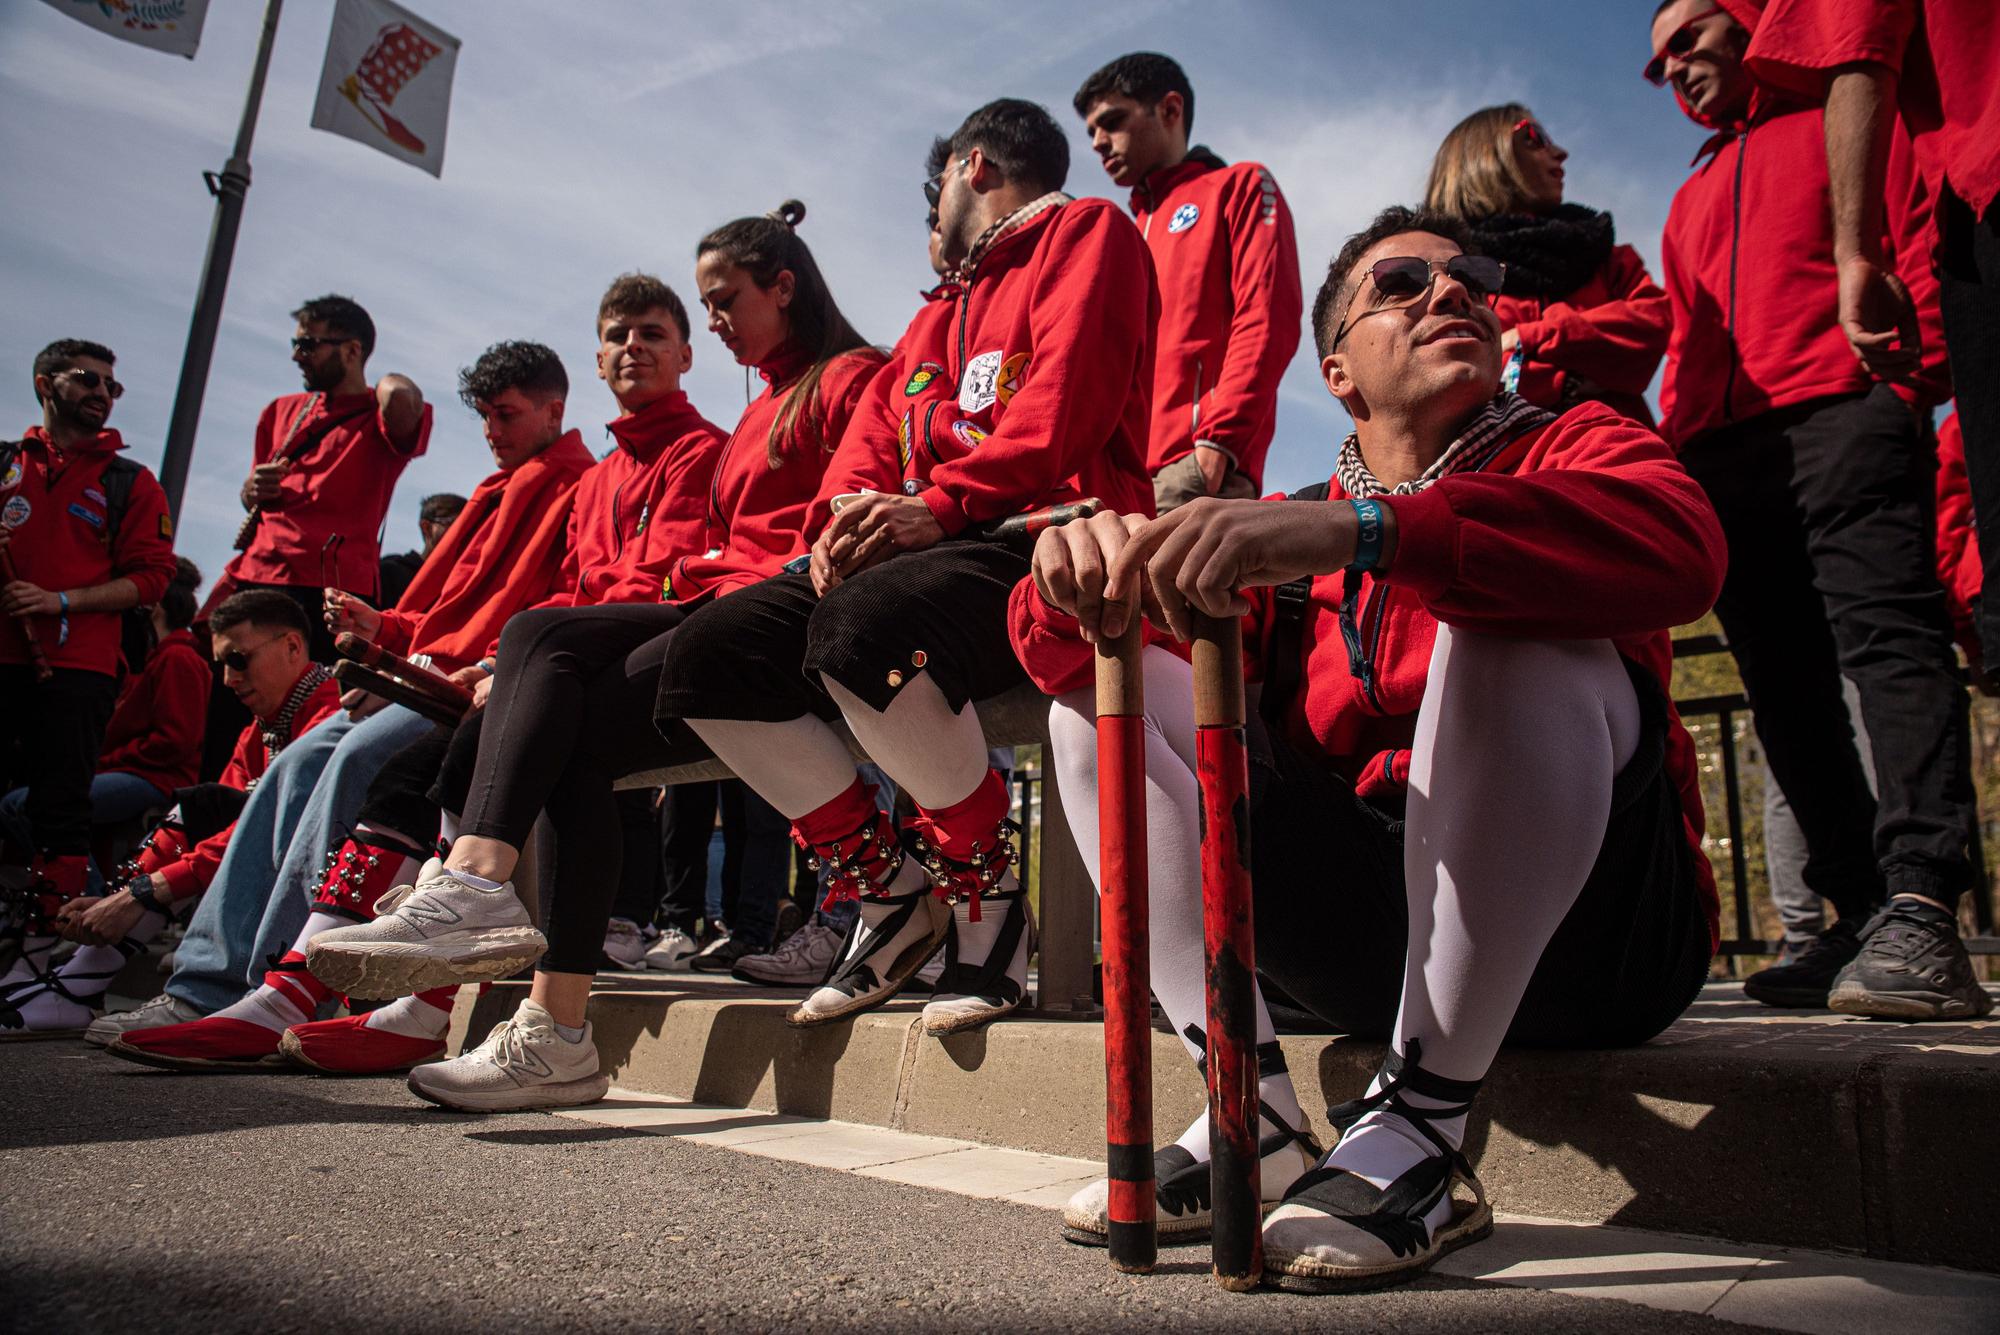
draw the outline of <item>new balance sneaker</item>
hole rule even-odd
[[[1973,974],[1971,961],[1951,915],[1926,905],[1896,900],[1875,917],[1864,931],[1864,943],[1858,956],[1839,973],[1826,1004],[1836,1012],[1878,1018],[1913,1021],[1981,1018],[1993,1009],[1993,1001]]]
[[[644,962],[646,969],[656,971],[685,971],[698,948],[693,938],[679,927],[668,927],[646,952]]]
[[[83,1041],[104,1048],[126,1034],[148,1029],[187,1023],[203,1018],[202,1012],[183,1000],[163,991],[135,1009],[105,1014],[93,1021],[84,1031]]]
[[[509,883],[491,892],[462,881],[431,858],[414,885],[395,887],[377,903],[375,921],[318,933],[307,946],[307,964],[313,974],[336,991],[355,998],[394,998],[440,986],[509,977],[536,961],[547,949],[547,939],[533,924]]]
[[[277,1051],[281,1032],[250,1021],[215,1015],[190,1022],[128,1032],[105,1046],[108,1053],[141,1064],[175,1070],[243,1070],[284,1064]]]
[[[609,1089],[609,1077],[599,1072],[599,1059],[588,1022],[579,1041],[572,1043],[561,1037],[548,1011],[533,1000],[524,1000],[514,1016],[496,1026],[481,1045],[455,1059],[416,1067],[407,1080],[411,1092],[431,1103],[461,1111],[480,1112],[516,1111],[589,1104],[602,1098]]]
[[[1853,920],[1843,919],[1824,930],[1788,963],[1780,963],[1746,977],[1743,992],[1752,999],[1773,1007],[1824,1008],[1836,977],[1861,951],[1861,929]]]
[[[1153,1156],[1156,1205],[1156,1239],[1160,1245],[1183,1245],[1207,1240],[1213,1223],[1210,1166],[1176,1143],[1158,1149]],[[1323,1149],[1309,1130],[1290,1128],[1266,1108],[1260,1130],[1270,1129],[1260,1139],[1259,1182],[1263,1208],[1267,1214],[1277,1207],[1291,1185],[1312,1168]],[[1109,1245],[1109,1181],[1103,1178],[1078,1191],[1065,1206],[1060,1220],[1066,1240],[1093,1247]]]
[[[908,895],[864,897],[844,952],[829,979],[786,1017],[789,1024],[804,1027],[832,1022],[881,1006],[891,999],[940,946],[951,924],[951,909],[926,887]]]
[[[291,1061],[319,1071],[338,1074],[383,1074],[399,1072],[443,1057],[447,1046],[441,1038],[420,1038],[368,1026],[366,1015],[352,1015],[293,1026],[284,1033],[278,1045],[279,1054]]]
[[[628,919],[614,918],[609,922],[603,944],[604,955],[611,966],[624,971],[643,971],[647,966],[648,944],[639,926]]]
[[[842,934],[817,922],[803,925],[774,950],[740,957],[731,972],[740,980],[769,985],[802,985],[815,984],[825,979],[843,940]]]
[[[753,945],[740,933],[716,941],[688,961],[691,971],[707,973],[730,973],[741,959],[761,952],[763,948]]]

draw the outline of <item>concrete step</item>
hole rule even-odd
[[[1499,1209],[1522,1215],[1860,1254],[1890,1260],[2000,1272],[2000,1159],[1989,1140],[2000,1098],[2000,1021],[1910,1027],[1764,1008],[1719,983],[1674,1027],[1644,1047],[1603,1053],[1504,1051],[1477,1105],[1467,1147]],[[858,1123],[1094,1162],[1102,1154],[1104,1086],[1101,1026],[1090,1021],[1024,1016],[939,1043],[914,1022],[922,1000],[900,1001],[843,1025],[795,1031],[782,1018],[798,994],[696,975],[601,975],[591,1014],[604,1067],[621,1087],[709,1104]],[[1339,1036],[1286,1035],[1282,1042],[1317,1133],[1328,1136],[1321,1109],[1360,1094],[1381,1059],[1382,1045]],[[1172,1139],[1201,1109],[1204,1091],[1176,1038],[1156,1035],[1154,1068],[1159,1139]],[[522,983],[462,995],[456,1033],[481,1035],[518,1004]]]

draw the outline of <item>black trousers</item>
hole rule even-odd
[[[2000,588],[2000,205],[1990,205],[1983,218],[1976,218],[1963,200],[1946,190],[1937,209],[1940,237],[1940,300],[1984,568],[1984,588]],[[1977,621],[1987,671],[2000,670],[2000,598],[1982,599]]]
[[[719,783],[713,782],[675,785],[666,789],[660,816],[660,857],[663,879],[659,913],[660,924],[666,928],[677,928],[693,936],[707,911],[706,886],[710,844],[717,813]]]
[[[91,811],[90,788],[119,685],[112,675],[82,669],[55,668],[50,680],[38,682],[32,665],[0,665],[0,697],[8,703],[0,712],[0,755],[10,755],[16,770],[10,786],[26,786],[25,816],[32,829],[35,848],[18,852],[69,856],[90,854]]]
[[[1739,668],[1773,775],[1795,811],[1807,843],[1806,884],[1848,917],[1866,915],[1888,893],[1914,892],[1952,902],[1971,882],[1966,842],[1974,818],[1966,693],[1957,680],[1948,609],[1935,573],[1935,447],[1925,427],[1886,385],[1865,394],[1822,400],[1769,413],[1698,440],[1681,457],[1713,501],[1728,540],[1731,562],[1716,610]],[[1874,755],[1877,797],[1870,798],[1840,685],[1843,674],[1855,683]]]
[[[618,810],[623,840],[622,864],[617,892],[608,911],[611,916],[642,924],[652,922],[660,906],[663,887],[661,848],[662,810],[655,806],[656,789],[632,789],[615,792],[614,799]]]
[[[1639,1043],[1664,1029],[1689,1006],[1707,975],[1712,943],[1677,792],[1665,765],[1666,713],[1657,685],[1627,663],[1642,708],[1643,732],[1634,756],[1615,778],[1603,846],[1581,892],[1542,954],[1508,1032],[1509,1044],[1556,1047],[1615,1047]],[[1378,1038],[1390,1035],[1400,1002],[1408,934],[1403,821],[1359,797],[1346,781],[1281,741],[1271,740],[1253,723],[1251,778],[1254,917],[1258,971],[1290,1000],[1340,1031]]]

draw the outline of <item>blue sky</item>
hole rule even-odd
[[[430,453],[404,473],[387,526],[390,551],[414,545],[417,499],[431,490],[466,491],[492,468],[473,417],[454,397],[455,372],[497,338],[535,338],[557,348],[571,373],[570,421],[598,451],[614,405],[592,370],[594,303],[615,273],[644,267],[690,293],[693,242],[714,224],[797,196],[810,208],[802,229],[850,316],[872,341],[894,342],[926,283],[919,188],[928,141],[992,96],[1041,100],[1073,131],[1072,194],[1112,194],[1067,104],[1081,77],[1122,51],[1161,49],[1184,63],[1197,90],[1197,136],[1229,160],[1258,159],[1272,167],[1295,212],[1308,297],[1338,243],[1384,204],[1415,200],[1442,132],[1468,111],[1502,100],[1526,101],[1570,152],[1570,199],[1610,211],[1656,272],[1659,227],[1702,133],[1639,76],[1652,4],[1538,0],[1283,4],[871,3],[526,3],[522,0],[408,0],[414,10],[462,39],[443,179],[307,126],[333,3],[293,0],[285,6],[253,157],[254,175],[185,504],[181,547],[213,577],[229,553],[256,414],[270,398],[299,388],[288,358],[289,312],[304,297],[341,290],[368,306],[381,334],[369,371],[411,374],[438,408]],[[221,167],[235,127],[263,8],[252,0],[213,0],[199,56],[192,63],[100,36],[38,3],[0,6],[0,174],[10,185],[0,220],[0,264],[9,315],[0,330],[1,433],[39,421],[28,374],[34,351],[56,336],[92,337],[114,346],[128,391],[113,417],[141,462],[158,465],[212,209],[199,173]],[[1285,379],[1268,484],[1290,488],[1325,476],[1347,418],[1318,385],[1306,343]],[[711,420],[730,426],[745,403],[744,372],[698,327],[689,393]]]

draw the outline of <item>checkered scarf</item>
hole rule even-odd
[[[1054,191],[1041,196],[995,222],[982,232],[969,249],[965,258],[954,272],[953,278],[962,283],[969,282],[974,272],[987,253],[1002,238],[1045,212],[1072,201],[1072,197],[1060,191]]]
[[[1388,488],[1378,481],[1364,462],[1358,442],[1358,433],[1350,433],[1341,446],[1335,472],[1347,496],[1360,499],[1383,495],[1411,495],[1422,491],[1440,478],[1454,473],[1479,471],[1517,437],[1554,419],[1555,415],[1518,396],[1504,392],[1494,398],[1421,476]]]
[[[275,759],[294,738],[293,726],[297,713],[321,684],[330,679],[331,673],[319,663],[310,663],[306,671],[292,689],[282,707],[272,719],[262,724],[260,730],[267,763]]]

